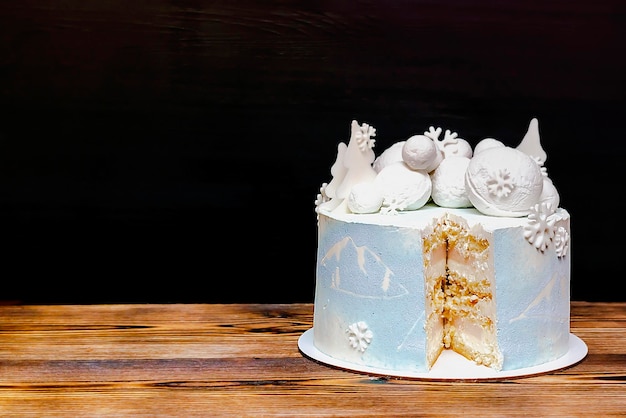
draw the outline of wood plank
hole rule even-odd
[[[582,362],[569,368],[545,375],[492,382],[440,382],[371,376],[326,366],[304,357],[296,347],[299,336],[312,326],[313,304],[226,304],[16,305],[0,306],[0,411],[3,415],[88,416],[267,416],[275,415],[340,416],[452,416],[462,412],[485,416],[618,416],[626,409],[626,303],[602,303],[572,302],[572,331],[587,343],[590,352]]]

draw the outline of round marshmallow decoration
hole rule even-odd
[[[379,189],[372,183],[362,182],[353,186],[348,197],[348,207],[352,213],[375,213],[380,209],[383,203],[383,196]]]
[[[506,145],[505,144],[498,140],[493,138],[484,138],[475,146],[474,151],[474,155],[475,155],[485,150],[496,147],[503,147]]]
[[[431,195],[434,202],[441,207],[456,208],[471,207],[472,205],[467,193],[465,185],[465,175],[470,162],[470,158],[464,157],[446,157],[430,175],[432,183],[432,190]]]
[[[560,196],[557,190],[552,181],[548,176],[544,176],[542,193],[540,198],[540,202],[548,204],[551,208],[555,209],[559,207],[560,203]]]
[[[532,207],[540,201],[543,187],[543,175],[540,167],[532,157],[519,150],[509,147],[493,147],[474,155],[468,166],[465,179],[469,199],[476,209],[486,215],[497,216],[519,217],[528,215]]]
[[[438,142],[438,146],[445,158],[454,157],[464,157],[471,158],[473,154],[472,148],[468,141],[464,139],[456,137],[451,137]]]
[[[429,172],[435,169],[443,159],[443,154],[435,142],[430,138],[424,135],[414,135],[405,142],[402,149],[402,159],[407,165],[409,167],[414,170],[422,170]]]
[[[375,160],[373,164],[374,170],[378,173],[386,166],[399,162],[403,162],[402,152],[405,141],[395,143],[388,148],[383,151]]]
[[[421,208],[427,203],[431,196],[432,184],[429,174],[423,170],[412,170],[404,162],[400,162],[384,167],[377,176],[374,182],[376,187],[383,191],[384,204],[396,206],[399,210],[415,210]]]

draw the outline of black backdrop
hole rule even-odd
[[[0,3],[0,230],[3,247],[0,257],[0,299],[39,303],[150,302],[305,302],[313,300],[316,236],[315,197],[322,182],[329,180],[338,141],[348,141],[350,120],[371,123],[377,130],[376,151],[435,125],[456,131],[473,145],[481,138],[494,137],[512,146],[520,142],[531,118],[537,116],[543,145],[548,154],[547,169],[561,195],[561,205],[572,213],[572,297],[576,300],[626,300],[617,290],[623,279],[621,261],[626,253],[621,208],[623,198],[626,8],[623,1],[379,1],[84,1],[53,2],[31,0]]]

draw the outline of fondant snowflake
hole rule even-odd
[[[384,198],[382,206],[379,213],[386,215],[394,215],[398,214],[398,212],[406,209],[406,197],[400,194],[393,196]]]
[[[552,240],[555,235],[555,217],[551,216],[555,211],[550,204],[543,202],[533,206],[529,215],[528,216],[528,224],[524,226],[524,236],[528,241],[532,245],[542,252],[543,252],[549,247]]]
[[[374,148],[375,144],[375,140],[370,138],[376,136],[376,129],[368,124],[364,122],[360,127],[360,129],[356,132],[355,137],[357,141],[358,146],[362,153],[370,149]]]
[[[364,352],[372,341],[373,335],[372,331],[369,329],[367,324],[363,321],[359,321],[359,322],[351,324],[348,328],[348,339],[351,347],[357,351]]]
[[[567,230],[563,227],[558,227],[555,233],[554,240],[553,238],[556,253],[559,258],[566,257],[569,245],[569,234]]]
[[[489,193],[499,198],[506,197],[512,192],[515,187],[509,172],[507,169],[501,169],[496,172],[492,174],[491,178],[486,181]]]

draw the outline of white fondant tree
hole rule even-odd
[[[343,163],[347,148],[346,144],[341,141],[338,145],[337,157],[334,163],[331,167],[332,180],[325,186],[324,193],[329,200],[323,204],[329,211],[334,209],[342,203],[341,199],[337,197],[337,190],[347,173],[347,169]]]
[[[345,167],[343,163],[347,147],[346,143],[340,142],[338,146],[337,156],[335,161],[330,170],[333,177],[329,184],[325,187],[325,192],[329,199],[333,199],[337,197],[337,190],[339,186],[344,179],[347,172],[347,168]]]
[[[333,178],[326,188],[326,195],[335,201],[334,208],[342,207],[346,211],[346,200],[353,186],[359,183],[366,182],[372,182],[375,178],[377,173],[372,166],[375,156],[373,149],[375,142],[372,138],[376,133],[376,129],[365,123],[360,126],[357,121],[353,120],[351,124],[351,136],[347,148],[343,142],[338,146],[338,155],[335,164],[331,167],[331,171]]]
[[[530,122],[527,132],[518,146],[517,149],[532,157],[542,166],[546,161],[547,155],[540,142],[540,137],[537,118],[533,118]]]

